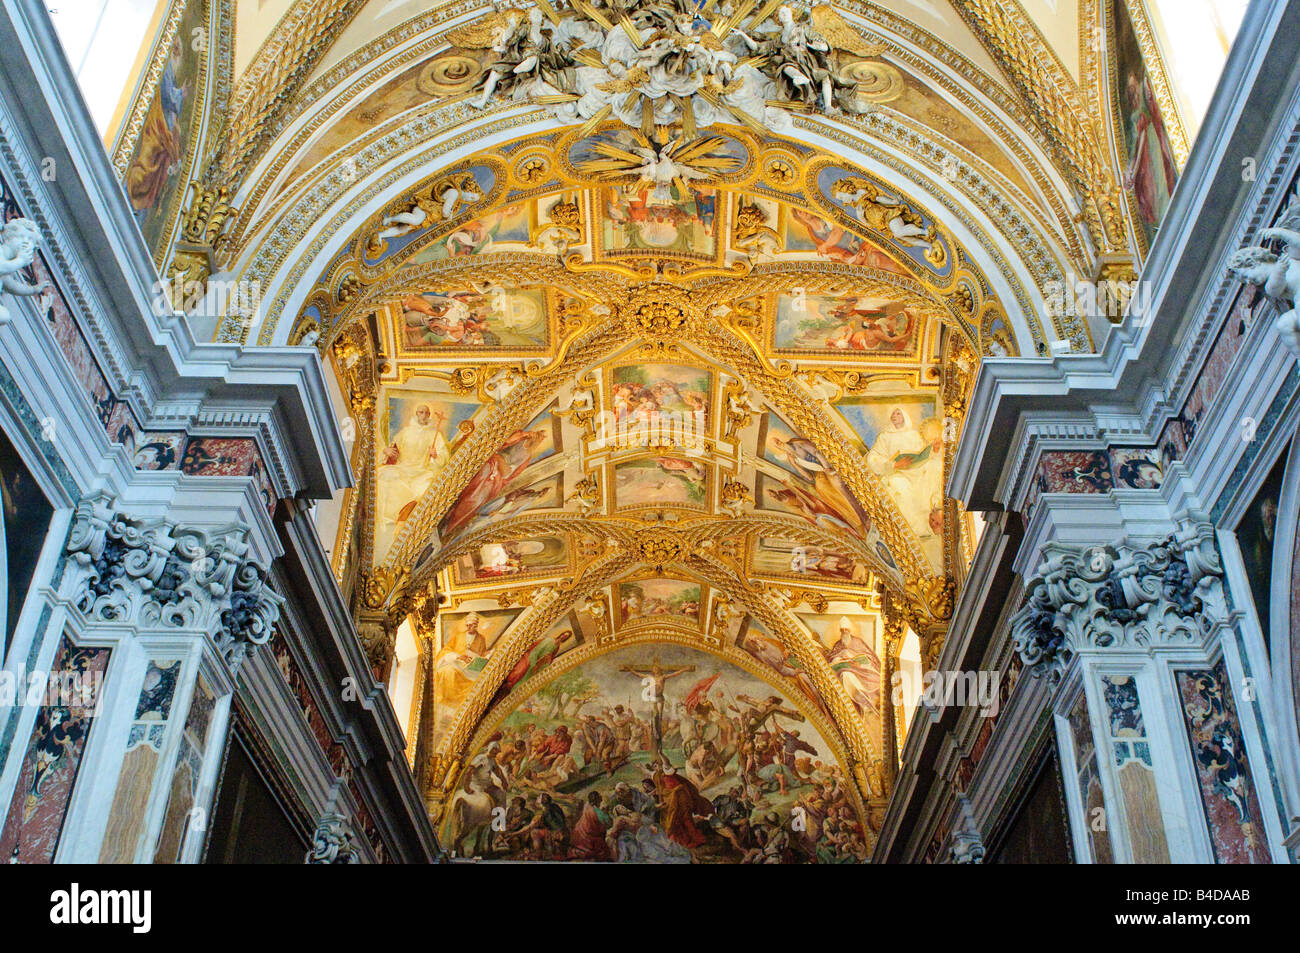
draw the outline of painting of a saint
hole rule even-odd
[[[489,741],[471,757],[443,816],[442,841],[459,854],[517,860],[664,863],[845,863],[866,859],[869,847],[850,786],[831,748],[796,703],[755,675],[705,652],[677,645],[633,645],[618,648],[550,677],[503,718]]]
[[[942,565],[944,432],[942,420],[934,415],[934,398],[924,394],[904,394],[893,397],[876,397],[842,400],[837,406],[867,447],[866,462],[868,469],[876,475],[899,509],[930,560],[936,567]]]
[[[138,151],[127,171],[127,192],[138,223],[158,204],[183,157],[185,148],[181,126],[181,110],[189,86],[181,80],[184,63],[184,52],[180,36],[175,36],[172,42],[166,64],[160,77],[156,95],[146,115]]]
[[[476,529],[492,520],[502,520],[530,510],[560,506],[564,498],[562,486],[563,474],[559,473],[539,480],[534,483],[509,489],[499,497],[485,505],[467,525],[466,530]]]
[[[132,156],[126,168],[123,184],[134,216],[148,247],[156,249],[165,238],[163,232],[185,177],[191,146],[191,127],[199,84],[198,70],[201,53],[192,49],[185,40],[203,27],[204,3],[188,4],[169,46],[153,97],[148,106]]]
[[[1126,5],[1122,0],[1113,3],[1116,34],[1118,101],[1128,159],[1124,173],[1124,185],[1134,191],[1141,221],[1146,230],[1148,241],[1152,240],[1167,208],[1178,177],[1177,167],[1164,118],[1157,102]]]
[[[557,537],[540,537],[536,539],[502,541],[484,544],[472,552],[461,557],[457,567],[457,581],[463,583],[511,578],[521,576],[530,576],[565,567],[567,563],[567,549],[564,539]]]
[[[389,396],[389,429],[398,424],[385,445],[378,450],[375,474],[376,513],[375,552],[378,559],[385,555],[400,526],[411,514],[420,500],[449,461],[454,448],[447,436],[457,424],[471,416],[477,405],[453,402],[431,395],[406,394]]]
[[[797,654],[789,650],[760,623],[747,615],[741,617],[736,625],[735,644],[757,661],[768,666],[797,685],[809,700],[825,711],[823,703],[812,679]]]
[[[462,224],[449,233],[416,252],[409,261],[414,264],[486,253],[496,250],[495,246],[502,243],[514,243],[523,244],[529,241],[529,227],[530,209],[528,204],[514,204]]]
[[[802,544],[783,539],[762,537],[752,551],[752,569],[759,573],[787,576],[793,573],[809,577],[810,582],[818,581],[867,585],[870,571],[860,558],[843,552],[830,551],[818,546]]]
[[[548,335],[547,308],[544,293],[540,290],[513,290],[484,294],[468,291],[411,295],[401,300],[403,343],[407,348],[418,349],[433,348],[528,347],[545,345]]]
[[[714,231],[718,193],[708,188],[690,188],[687,195],[681,194],[678,186],[673,184],[669,201],[658,201],[651,192],[637,188],[611,190],[606,199],[602,237],[606,250],[614,252],[653,251],[674,251],[694,257],[712,258],[716,240]]]
[[[765,460],[777,465],[777,472],[766,471],[767,477],[779,479],[778,486],[764,485],[768,501],[777,504],[779,509],[801,515],[811,523],[827,528],[845,531],[864,539],[872,527],[871,519],[836,471],[811,441],[797,435],[770,413],[762,430],[761,445]]]
[[[881,682],[881,663],[874,646],[874,625],[871,618],[865,616],[800,614],[802,619],[817,638],[832,670],[840,680],[848,696],[861,716],[871,725],[878,725],[880,714]]]
[[[917,338],[917,321],[907,309],[887,299],[870,297],[841,297],[814,295],[781,295],[777,302],[774,342],[776,347],[803,350],[855,351],[884,354],[910,353],[915,350]]]
[[[7,437],[0,432],[0,512],[4,518],[0,522],[0,576],[7,589],[4,602],[0,604],[0,627],[3,631],[3,659],[12,640],[53,514],[53,507]]]
[[[578,642],[574,625],[568,621],[562,621],[554,626],[546,633],[528,646],[516,664],[507,675],[498,694],[502,697],[510,692],[518,684],[546,667],[560,655],[572,649]]]
[[[554,451],[554,436],[549,415],[543,415],[527,429],[515,430],[470,480],[449,512],[444,516],[440,528],[441,537],[446,540],[456,535],[487,505],[502,496],[510,485],[534,462]]]
[[[440,733],[468,694],[487,662],[491,651],[501,636],[522,610],[486,610],[444,614],[440,617],[441,635],[440,647],[434,656],[433,669],[435,712],[435,735]]]
[[[1283,454],[1275,464],[1238,524],[1235,531],[1265,645],[1269,646],[1271,639],[1271,598],[1272,580],[1277,519],[1287,456]]]

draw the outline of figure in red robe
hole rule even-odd
[[[579,818],[572,828],[570,856],[574,858],[598,861],[606,861],[611,859],[606,833],[613,820],[602,808],[602,797],[599,792],[591,791],[584,803]]]
[[[661,824],[669,838],[686,848],[695,848],[704,843],[705,838],[694,819],[695,815],[707,817],[713,813],[712,803],[703,797],[693,783],[670,767],[664,770],[657,765],[652,776],[661,805]]]
[[[505,487],[531,463],[535,450],[548,436],[544,430],[517,430],[510,436],[502,447],[487,460],[467,485],[450,512],[444,519],[440,532],[444,540],[452,536],[467,524],[482,508],[501,494]]]

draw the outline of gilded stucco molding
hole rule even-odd
[[[900,528],[906,525],[895,503],[883,489],[877,476],[861,465],[860,457],[810,393],[793,378],[793,368],[775,372],[750,344],[717,321],[696,314],[687,339],[716,362],[733,370],[762,396],[826,457],[871,519],[905,576],[920,579],[932,574],[915,536]],[[570,347],[564,359],[536,376],[529,376],[491,407],[469,438],[430,487],[396,537],[384,564],[389,570],[410,565],[465,486],[512,432],[524,425],[554,399],[560,386],[580,375],[581,370],[600,362],[629,342],[628,327],[618,315],[586,333]],[[723,290],[715,285],[696,308],[724,298]],[[637,290],[617,310],[634,313]],[[747,293],[756,293],[753,278],[743,279]],[[789,276],[773,275],[779,286],[788,286]],[[666,291],[662,287],[642,292],[662,296]],[[677,328],[675,336],[686,337],[687,328]]]
[[[1051,179],[995,113],[965,87],[969,82],[1000,111],[1020,122],[1031,135],[1036,131],[1026,110],[995,81],[938,38],[880,6],[848,0],[836,6],[863,18],[870,27],[883,27],[885,34],[868,39],[889,44],[891,54],[931,83],[941,87],[995,132],[998,139],[1017,157],[1044,196],[1048,196],[1059,230],[1066,236],[1073,256],[1079,260],[1084,253],[1076,237],[1071,215],[1064,206]],[[399,25],[327,71],[305,89],[282,119],[282,123],[314,108],[315,112],[279,151],[252,194],[244,202],[250,216],[260,209],[266,183],[277,182],[283,169],[322,125],[375,84],[442,47],[441,35],[425,36],[466,11],[488,9],[486,4],[462,3],[434,10]],[[308,181],[340,158],[334,157],[307,174]],[[259,216],[272,218],[285,200],[286,187],[276,206]],[[1016,191],[994,175],[998,193]],[[236,223],[236,240],[242,243],[243,219]],[[388,123],[397,127],[410,118],[402,115]],[[383,62],[362,75],[356,74],[382,58]],[[316,108],[326,94],[336,97]],[[315,187],[304,180],[295,189]],[[951,76],[935,66],[937,62],[951,71]],[[1044,149],[1050,152],[1050,143],[1044,140]],[[927,136],[935,136],[935,130],[926,130]]]
[[[955,8],[1006,73],[1053,144],[1055,159],[1092,201],[1084,208],[1087,224],[1097,247],[1107,252],[1128,251],[1116,175],[1098,130],[1079,89],[1018,3],[1006,3],[995,0],[951,0]]]
[[[268,137],[268,126],[277,111],[293,98],[319,59],[365,4],[366,0],[298,0],[267,39],[234,89],[227,114],[230,120],[222,131],[222,143],[206,173],[207,182],[232,186],[242,178]]]
[[[534,538],[541,535],[565,532],[579,538],[586,536],[602,541],[608,539],[626,541],[647,530],[647,521],[620,517],[591,518],[572,513],[555,514],[524,514],[475,531],[460,538],[412,573],[407,584],[413,590],[417,590],[462,556],[487,543]],[[880,571],[881,565],[879,557],[858,540],[830,533],[795,517],[752,511],[735,518],[703,517],[697,521],[674,524],[673,532],[694,546],[738,535],[780,538],[844,552],[860,558]]]

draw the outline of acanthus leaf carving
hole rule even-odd
[[[271,639],[283,599],[269,587],[266,567],[248,556],[247,529],[234,525],[207,530],[182,527],[165,520],[135,520],[117,512],[109,495],[102,493],[84,498],[76,507],[67,547],[73,569],[65,576],[64,590],[80,611],[93,620],[154,629],[200,629],[211,635],[228,667],[235,672],[248,653]]]
[[[1175,532],[1150,545],[1124,543],[1106,547],[1082,547],[1050,542],[1044,548],[1045,557],[1028,588],[1028,600],[1013,619],[1012,631],[1017,651],[1025,665],[1057,682],[1076,653],[1104,649],[1150,649],[1166,646],[1194,645],[1203,640],[1226,615],[1222,568],[1214,541],[1212,523],[1195,515],[1183,521]]]

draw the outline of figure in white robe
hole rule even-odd
[[[380,464],[376,472],[376,500],[380,526],[390,540],[398,522],[405,519],[449,460],[450,449],[441,429],[445,419],[444,412],[435,413],[428,404],[419,404],[405,425],[397,432],[389,446],[382,450]]]

